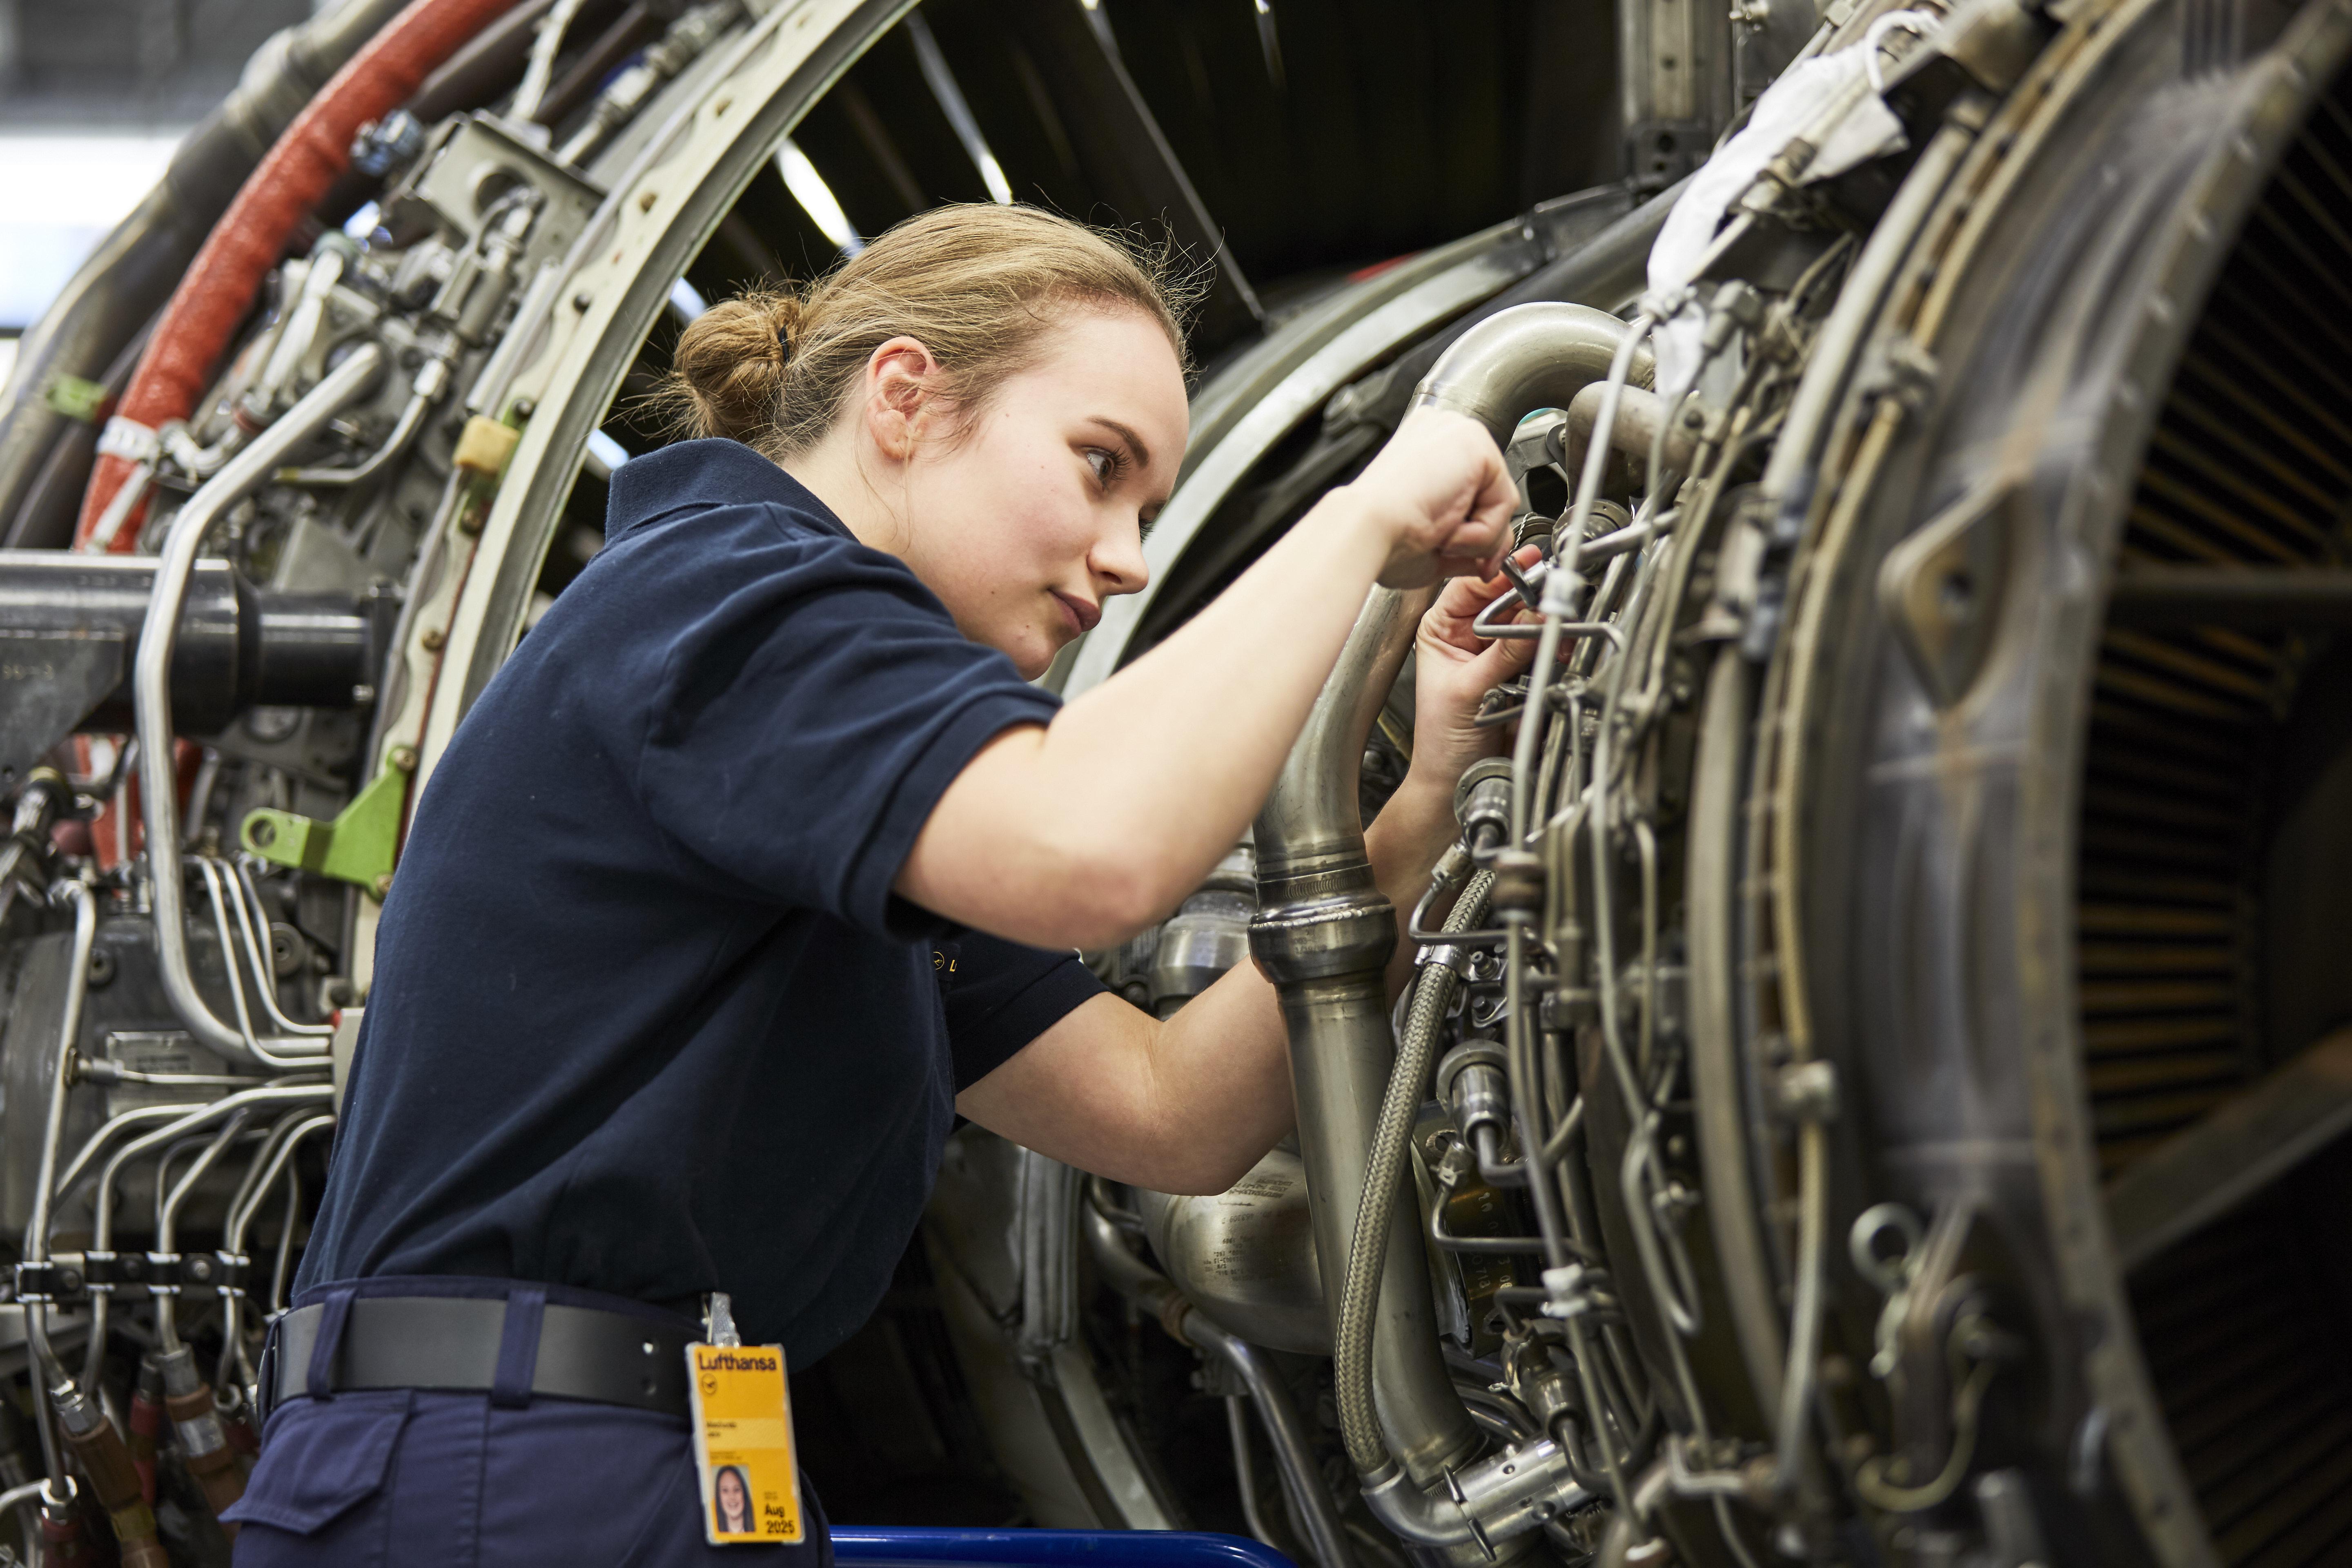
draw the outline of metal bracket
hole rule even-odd
[[[2012,504],[2021,491],[2007,479],[1979,488],[1895,547],[1885,558],[1878,581],[1879,605],[1938,710],[1957,704],[1973,684],[1990,648],[2013,544]]]
[[[396,855],[403,808],[415,758],[398,756],[329,824],[277,808],[257,808],[244,818],[239,839],[247,850],[271,863],[359,884],[380,899],[388,892]]]

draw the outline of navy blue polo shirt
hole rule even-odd
[[[303,1284],[386,1275],[478,1275],[551,1282],[676,1306],[725,1289],[747,1339],[782,1343],[802,1366],[848,1336],[877,1305],[927,1198],[960,1090],[1104,988],[1076,959],[957,929],[895,895],[890,887],[941,793],[980,747],[1009,727],[1049,721],[1056,700],[1023,681],[1005,655],[969,641],[902,561],[860,544],[815,497],[767,460],[735,442],[698,440],[633,460],[614,476],[605,548],[530,633],[463,721],[421,797],[379,931],[374,974]]]

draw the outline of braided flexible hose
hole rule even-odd
[[[1431,1067],[1436,1031],[1451,1004],[1458,975],[1444,964],[1427,964],[1418,975],[1405,1026],[1374,1129],[1363,1190],[1349,1255],[1335,1338],[1335,1385],[1342,1434],[1351,1461],[1361,1475],[1377,1475],[1391,1462],[1378,1420],[1372,1377],[1373,1327],[1391,1215],[1402,1182],[1411,1131]],[[1483,916],[1494,874],[1482,870],[1472,878],[1442,926],[1448,933],[1469,930]]]

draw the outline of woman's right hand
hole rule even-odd
[[[1464,575],[1492,576],[1509,539],[1509,528],[1519,500],[1497,447],[1485,427],[1464,414],[1423,407],[1409,413],[1387,444],[1345,489],[1388,542],[1388,557],[1378,580],[1392,589],[1422,586],[1444,577]]]

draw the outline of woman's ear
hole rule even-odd
[[[896,463],[910,459],[917,446],[930,431],[926,427],[938,415],[944,373],[927,347],[915,338],[898,335],[885,342],[870,354],[865,375],[866,427],[881,454]]]

